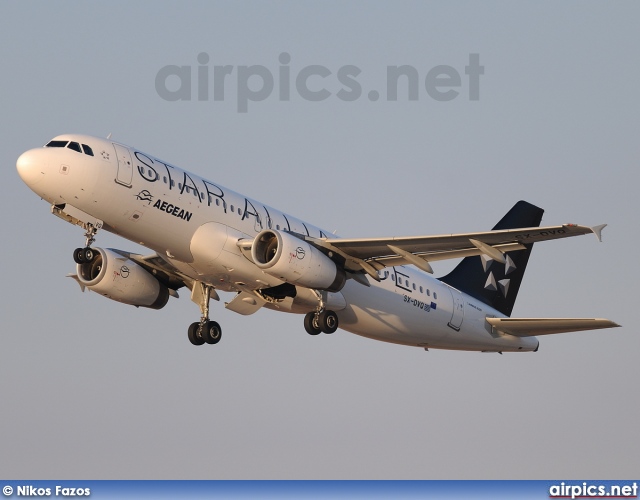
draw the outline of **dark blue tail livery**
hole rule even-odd
[[[490,259],[485,256],[474,256],[463,259],[454,270],[440,280],[494,308],[506,316],[510,316],[517,296],[533,245],[529,243],[524,250],[513,251],[505,254],[506,260],[505,264]],[[499,230],[532,227],[539,227],[544,210],[524,201],[519,201],[495,226],[492,230]]]

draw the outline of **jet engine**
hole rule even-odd
[[[342,289],[347,279],[344,270],[336,265],[336,263],[318,249],[307,242],[289,233],[273,230],[264,230],[256,236],[251,249],[252,259],[256,265],[266,273],[277,278],[289,283],[309,288],[336,292]]]
[[[110,299],[127,304],[155,309],[161,309],[167,304],[169,297],[169,291],[167,286],[158,281],[154,276],[137,263],[111,249],[93,248],[96,254],[92,261],[77,265],[77,276],[73,276],[80,285],[100,294]]]

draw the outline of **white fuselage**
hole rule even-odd
[[[71,206],[103,222],[104,229],[154,250],[184,275],[228,292],[247,292],[284,283],[259,269],[236,244],[239,240],[252,239],[263,229],[281,230],[319,238],[327,237],[327,233],[321,229],[135,149],[104,139],[73,134],[60,136],[55,139],[76,141],[90,146],[94,156],[63,148],[37,148],[24,153],[18,161],[18,170],[25,183],[50,204]],[[539,344],[535,337],[523,338],[495,333],[486,322],[486,317],[505,317],[496,310],[411,266],[395,266],[380,272],[380,283],[368,278],[369,288],[350,278],[340,292],[328,293],[327,301],[338,315],[340,328],[365,337],[393,343],[431,348],[489,351],[533,351]],[[298,296],[265,305],[276,310],[299,313],[313,311],[317,302],[310,290],[299,287]]]

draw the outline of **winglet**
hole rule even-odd
[[[602,232],[603,228],[607,226],[607,224],[602,224],[600,225],[599,225],[591,227],[591,229],[596,236],[601,243],[602,241]]]

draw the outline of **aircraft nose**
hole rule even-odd
[[[40,182],[41,182],[44,177],[44,167],[42,155],[41,155],[39,150],[33,149],[22,154],[18,159],[16,164],[17,170],[21,178],[28,186],[32,188]]]

